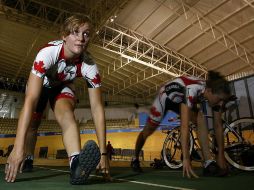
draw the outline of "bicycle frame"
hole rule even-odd
[[[225,137],[228,131],[229,131],[231,132],[240,139],[241,139],[241,143],[243,140],[243,139],[240,133],[240,132],[237,131],[232,127],[230,125],[224,118],[221,118],[223,127],[224,129],[224,135]],[[214,117],[212,116],[204,115],[205,118],[209,118],[211,119]],[[206,127],[208,127],[207,125]]]
[[[226,160],[233,166],[240,169],[247,171],[254,171],[254,165],[253,165],[240,156],[243,154],[247,155],[249,150],[251,155],[254,147],[254,146],[249,139],[253,139],[253,135],[245,137],[247,133],[248,135],[248,130],[252,128],[252,132],[254,131],[253,126],[254,128],[254,118],[247,117],[245,118],[239,118],[229,123],[226,119],[222,118],[222,125],[224,129],[224,147],[225,145],[224,153]],[[172,129],[167,129],[167,136],[164,141],[163,146],[163,157],[165,162],[170,168],[175,169],[180,168],[182,165],[181,159],[178,157],[174,157],[176,151],[181,151],[179,147],[180,143],[180,124]],[[194,125],[190,125],[190,156],[193,150],[195,150],[198,152],[199,156],[203,157],[202,156],[199,151],[201,147],[199,142],[197,142],[197,138],[194,134],[197,128],[192,126]],[[216,154],[217,150],[216,143],[214,143],[215,136],[214,135],[210,141],[212,146],[209,146],[212,152]],[[213,120],[214,116],[205,114],[204,117],[207,121],[205,127],[209,128],[208,123],[208,119],[212,118]],[[170,154],[168,155],[168,148],[172,147],[172,151],[169,152]],[[178,138],[174,138],[176,134]],[[251,161],[254,158],[254,157],[251,157]],[[177,162],[174,162],[175,158]],[[171,146],[175,144],[176,146]]]

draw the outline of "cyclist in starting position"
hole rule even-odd
[[[139,135],[136,142],[135,152],[135,156],[132,161],[131,165],[134,171],[138,172],[142,172],[139,160],[139,154],[148,137],[154,132],[169,109],[179,114],[181,119],[181,139],[183,158],[183,177],[186,176],[189,178],[194,177],[198,177],[192,169],[189,151],[189,122],[191,121],[197,123],[198,127],[198,133],[204,161],[204,167],[203,172],[204,176],[222,176],[226,174],[227,168],[224,153],[223,127],[222,126],[220,106],[229,98],[231,94],[230,90],[229,83],[220,73],[213,71],[209,71],[207,81],[193,77],[181,76],[167,83],[159,89],[159,93],[155,99],[153,104],[150,110],[150,114],[143,130]],[[204,127],[204,120],[202,108],[198,108],[206,99],[210,107],[212,107],[214,114],[214,123],[215,135],[218,146],[218,150],[217,161],[213,160],[212,156],[209,150],[208,135],[208,131],[207,127]]]
[[[63,142],[69,157],[70,171],[70,183],[74,185],[85,184],[91,172],[98,167],[102,167],[102,173],[109,175],[109,167],[106,149],[106,132],[104,108],[102,103],[100,86],[101,82],[98,68],[93,60],[87,50],[92,31],[92,22],[89,17],[80,14],[76,14],[64,20],[61,30],[61,40],[58,40],[50,42],[38,52],[28,79],[25,100],[23,108],[19,118],[16,137],[13,150],[7,160],[5,171],[5,180],[8,182],[15,182],[18,171],[22,169],[22,163],[26,153],[33,152],[36,140],[35,135],[27,135],[33,127],[36,132],[40,123],[41,117],[45,109],[48,101],[51,107],[54,112],[56,119],[62,130]],[[82,77],[87,84],[91,107],[92,114],[95,124],[99,148],[94,141],[88,141],[82,149],[79,130],[76,121],[74,113],[76,98],[75,94],[74,81],[77,77]]]

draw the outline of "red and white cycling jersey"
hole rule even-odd
[[[43,85],[45,87],[51,88],[65,83],[71,82],[77,77],[83,77],[86,81],[88,85],[88,88],[95,88],[101,86],[101,82],[99,72],[97,66],[93,61],[87,54],[82,55],[71,63],[66,60],[64,55],[63,40],[53,41],[48,43],[45,47],[40,50],[35,59],[33,65],[32,69],[32,73],[41,78],[44,78]]]
[[[185,104],[192,109],[192,107],[193,109],[203,96],[202,95],[205,89],[205,81],[199,79],[195,77],[190,77],[182,76],[170,81],[160,88],[159,94],[157,96],[151,108],[148,122],[150,122],[156,126],[161,121],[168,110],[171,110],[177,113],[181,112],[180,111],[180,104],[183,103]]]

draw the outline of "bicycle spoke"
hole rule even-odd
[[[250,171],[250,170],[254,170],[254,132],[253,134],[254,126],[254,119],[252,118],[242,118],[232,122],[225,131],[225,156],[229,163],[235,167],[239,169]]]

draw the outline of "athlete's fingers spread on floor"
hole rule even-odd
[[[15,181],[18,169],[18,167],[14,164],[8,164],[6,171],[6,175],[5,180],[8,182],[13,182]]]
[[[190,171],[191,170],[191,166],[188,164],[183,164],[183,177],[185,177],[185,176],[189,178],[191,177],[190,174],[189,170]]]
[[[19,169],[19,173],[22,173],[23,171],[24,161],[22,161],[22,162]]]
[[[188,178],[191,178],[189,170],[187,170],[186,173]]]
[[[183,167],[183,177],[187,176],[189,178],[193,178],[191,177],[198,178],[198,174],[197,176],[196,174],[192,169],[191,167],[185,167],[187,168]]]
[[[185,177],[187,175],[188,178],[188,172],[184,166],[183,168],[183,177]]]
[[[191,169],[190,171],[193,177],[198,178],[200,177]]]
[[[106,182],[112,182],[113,180],[109,173],[103,173],[103,177]]]
[[[5,172],[6,176],[5,174],[5,179],[8,183],[10,176],[10,168],[11,170],[10,165],[8,162],[5,166]]]
[[[5,166],[5,173],[6,175],[8,170],[9,164],[9,163],[6,163]]]
[[[7,162],[5,169],[6,177],[5,175],[5,179],[8,183],[9,182],[11,181],[12,169],[11,165],[8,163]]]
[[[13,168],[12,175],[11,182],[14,182],[16,178],[19,168],[19,165],[17,164],[15,164]]]

